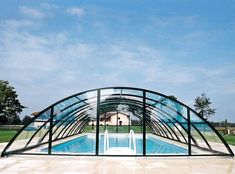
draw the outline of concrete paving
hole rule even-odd
[[[188,173],[193,174],[235,174],[235,162],[234,158],[208,157],[188,157],[168,158],[164,157],[160,158],[153,157],[149,158],[139,157],[141,158],[133,157],[76,157],[68,156],[70,157],[52,156],[15,156],[17,155],[6,158],[0,158],[0,174],[58,174],[60,173],[65,174],[72,174],[74,173],[85,174],[143,174],[157,173],[172,174],[184,174]]]
[[[9,157],[0,158],[0,174],[61,174],[71,174],[75,173],[84,174],[143,174],[149,174],[153,173],[160,174],[162,173],[167,174],[235,174],[235,159],[228,157],[160,157],[158,158],[154,157],[150,157],[146,158],[142,157],[89,157],[67,156],[44,156],[14,155]],[[7,143],[0,143],[0,152],[2,151],[6,144]],[[230,146],[233,150],[235,153],[235,146]]]

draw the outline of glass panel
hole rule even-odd
[[[170,124],[174,130],[175,134],[177,134],[177,135],[181,142],[188,143],[188,132],[187,134],[188,130],[188,124],[186,123],[182,123],[174,122]]]
[[[212,129],[204,120],[199,117],[193,112],[191,110],[190,114],[191,118],[191,133],[196,142],[192,147],[192,154],[211,154],[228,153],[228,151],[225,146],[221,140]]]
[[[99,127],[100,133],[99,138],[99,154],[104,155],[143,155],[143,149],[142,116],[142,101],[143,91],[124,89],[106,89],[101,91],[100,116],[100,123]]]
[[[187,120],[187,108],[177,102],[167,98],[163,96],[159,96],[159,95],[153,93],[147,92],[146,94],[147,100],[147,104],[148,104],[170,115],[176,119],[181,122],[181,121],[185,121],[186,118]]]
[[[92,92],[87,92],[80,95],[76,96],[77,102],[68,107],[63,110],[59,108],[60,112],[54,117],[53,124],[53,135],[52,140],[53,138],[52,149],[52,154],[89,154],[95,155],[96,139],[96,129],[97,95],[97,91],[90,91]]]
[[[71,105],[73,105],[75,103],[79,102],[79,98],[78,100],[77,96],[70,98],[59,103],[55,106],[54,107],[54,112],[56,113],[61,111],[65,109]]]
[[[151,131],[147,133],[146,146],[146,155],[188,155],[188,144],[187,146],[188,138],[187,113],[187,109],[183,106],[176,102],[172,100],[162,96],[148,92],[146,94],[147,99],[146,100],[147,122],[148,126]]]
[[[182,120],[175,118],[172,117],[168,114],[164,113],[156,108],[152,107],[148,107],[147,112],[151,115],[150,117],[152,120],[152,122],[157,124],[156,126],[160,125],[158,124],[162,125],[160,128],[164,129],[167,134],[171,139],[183,142],[187,143],[187,134],[185,129],[187,129],[187,123],[186,121],[188,120]],[[166,134],[162,134],[163,137]],[[185,125],[186,123],[186,126],[183,125]]]
[[[121,93],[125,95],[125,94],[134,95],[141,97],[143,96],[143,91],[142,90],[128,89],[121,89]]]
[[[51,109],[49,109],[44,112],[36,119],[23,130],[17,137],[14,141],[13,143],[8,150],[9,151],[15,150],[22,149],[34,146],[38,147],[31,150],[26,151],[26,153],[47,153],[47,151],[43,151],[42,149],[48,146],[48,144],[42,145],[41,144],[45,142],[48,142],[48,136],[46,137],[42,140],[42,136],[43,138],[49,130],[49,122],[51,111]]]

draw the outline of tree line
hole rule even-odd
[[[214,121],[209,122],[215,127],[235,127],[235,123],[231,122],[228,122],[226,118],[224,121],[219,121],[221,122],[216,121],[218,122]]]

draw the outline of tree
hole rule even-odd
[[[200,96],[195,99],[195,103],[194,105],[195,109],[201,116],[207,120],[209,117],[215,114],[215,109],[211,108],[210,104],[211,105],[212,104],[210,100],[210,98],[206,97],[206,94],[204,93],[202,93],[201,96]]]
[[[0,80],[0,119],[1,117],[0,122],[2,119],[2,123],[1,121],[0,124],[3,124],[8,123],[13,124],[14,122],[18,123],[19,121],[19,115],[23,110],[25,107],[22,105],[21,104],[17,98],[18,96],[14,88],[15,87],[10,86],[8,81]],[[7,119],[7,123],[6,121]]]
[[[171,100],[177,101],[177,97],[176,97],[173,95],[169,95],[168,98],[173,99]]]
[[[32,117],[26,115],[23,119],[23,124],[25,125],[29,123],[30,121],[31,123]]]
[[[22,121],[18,115],[16,117],[15,116],[11,122],[11,124],[17,125],[22,124]]]
[[[4,115],[0,115],[0,124],[6,124],[8,121],[7,117]]]

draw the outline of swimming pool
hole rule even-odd
[[[52,146],[52,153],[66,153],[87,154],[95,154],[96,144],[95,135],[85,134],[74,139],[55,145]],[[152,155],[157,154],[187,154],[187,149],[178,146],[159,139],[153,136],[147,136],[146,141],[146,154]],[[109,137],[109,146],[110,148],[115,147],[128,147],[129,145],[129,141],[128,134],[110,134]],[[136,142],[136,151],[137,155],[142,155],[143,153],[143,142],[142,135],[135,134],[137,135],[135,136]],[[99,138],[99,154],[104,154],[104,136],[102,133]],[[47,151],[47,148],[45,148],[41,151]]]

